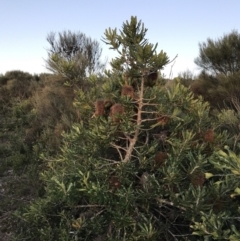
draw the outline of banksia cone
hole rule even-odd
[[[134,96],[134,88],[132,86],[128,85],[126,85],[122,86],[122,88],[121,95],[124,96],[128,96],[132,98],[133,100]]]
[[[213,207],[214,212],[218,213],[219,212],[221,211],[224,205],[224,201],[223,200],[217,199],[218,200],[214,200]]]
[[[108,115],[110,111],[110,109],[113,104],[111,100],[97,100],[95,103],[95,112],[93,116],[93,117],[96,116],[108,116]]]
[[[198,170],[199,171],[194,171],[190,176],[190,181],[194,187],[198,187],[198,186],[202,187],[206,179],[205,180],[205,175],[202,171]]]
[[[111,176],[109,182],[111,190],[112,189],[119,189],[121,186],[121,184],[118,177],[116,176]]]
[[[120,115],[122,115],[124,112],[124,108],[121,104],[117,103],[118,104],[114,104],[111,108],[110,111],[110,115],[114,123],[115,122],[120,122],[119,114]]]
[[[214,138],[214,131],[212,129],[208,129],[205,133],[204,135],[204,139],[205,141],[210,143],[213,142]]]
[[[95,103],[95,111],[94,116],[100,116],[104,115],[105,112],[104,107],[105,102],[102,100],[97,100]]]
[[[158,78],[158,73],[155,71],[154,71],[148,75],[145,81],[145,85],[149,87],[153,87],[156,83],[156,81]]]
[[[168,156],[167,152],[163,152],[159,151],[159,153],[158,151],[154,159],[155,161],[156,166],[159,167],[163,166],[165,162],[168,157]]]
[[[157,121],[161,126],[165,126],[169,121],[170,120],[169,116],[164,115],[160,115],[157,120]]]

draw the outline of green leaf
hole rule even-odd
[[[212,173],[205,173],[205,178],[208,179],[214,176]]]

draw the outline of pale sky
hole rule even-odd
[[[47,72],[44,61],[47,57],[47,52],[46,50],[49,46],[46,40],[46,35],[52,31],[59,32],[66,30],[79,31],[99,41],[103,50],[103,60],[106,56],[109,60],[115,56],[115,52],[109,49],[101,40],[104,35],[105,30],[107,27],[121,29],[122,23],[134,16],[143,22],[148,30],[147,35],[149,42],[154,44],[158,42],[158,50],[163,49],[172,60],[178,53],[178,57],[172,69],[173,74],[172,77],[177,76],[181,72],[188,70],[198,74],[198,68],[194,63],[194,59],[198,56],[199,50],[198,44],[205,41],[208,37],[212,39],[216,39],[236,29],[240,33],[240,0],[64,0],[41,0],[37,1],[31,0],[0,0],[0,74],[5,74],[6,71],[19,70],[37,74]],[[169,78],[171,66],[167,66],[163,72]]]

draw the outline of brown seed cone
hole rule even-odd
[[[110,115],[112,119],[113,122],[120,122],[121,118],[120,120],[119,115],[122,115],[124,112],[124,108],[121,104],[117,103],[118,104],[114,104],[111,108],[110,111]]]
[[[217,199],[219,200],[215,200],[213,207],[214,212],[218,212],[217,213],[221,211],[224,205],[224,201]]]
[[[163,152],[159,151],[155,156],[155,158],[154,158],[156,166],[159,167],[163,166],[165,162],[168,157],[168,156],[167,152]]]
[[[163,115],[159,115],[157,121],[160,125],[164,126],[169,122],[170,118],[169,116]]]
[[[190,175],[190,181],[194,187],[198,187],[198,186],[202,187],[205,182],[206,178],[205,180],[205,176],[203,172],[199,170],[197,171],[196,171]]]
[[[196,148],[199,143],[198,140],[195,140],[191,142],[191,147]]]
[[[153,87],[156,83],[156,81],[158,78],[158,73],[157,72],[154,72],[150,73],[147,77],[145,81],[145,85],[149,87]]]
[[[130,85],[124,85],[123,87],[122,85],[121,95],[124,96],[128,96],[132,98],[133,100],[134,96],[134,88]]]
[[[204,136],[204,140],[209,143],[213,142],[214,138],[214,131],[211,129],[209,129],[205,132]]]
[[[103,100],[97,100],[95,103],[95,111],[94,116],[100,116],[104,115],[105,111],[104,107],[105,103],[105,101]]]
[[[207,201],[208,206],[209,205],[212,205],[213,209],[213,210],[215,213],[219,213],[222,209],[224,205],[226,202],[226,200],[222,200],[221,198],[217,197],[211,197],[211,199]]]
[[[122,186],[121,185],[119,178],[116,176],[111,176],[109,182],[111,190],[112,189],[118,189]]]

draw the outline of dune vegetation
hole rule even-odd
[[[182,72],[175,79],[167,79],[160,71],[172,61],[164,50],[157,51],[157,44],[150,43],[147,38],[147,30],[142,22],[133,16],[128,21],[124,22],[120,30],[109,28],[105,30],[103,42],[118,53],[118,57],[111,61],[111,70],[105,70],[105,64],[101,60],[101,44],[80,32],[65,31],[61,33],[51,33],[46,37],[50,46],[46,66],[53,73],[34,75],[18,70],[9,71],[0,77],[0,239],[4,241],[10,240],[41,241],[69,240],[90,241],[144,240],[159,241],[203,241],[224,240],[235,241],[240,240],[240,91],[240,36],[236,30],[216,40],[209,39],[204,43],[199,44],[199,54],[194,61],[203,70],[196,77],[189,71]]]

